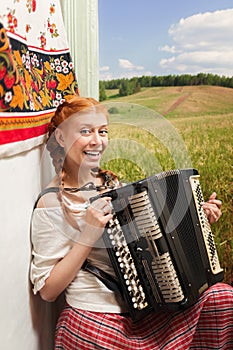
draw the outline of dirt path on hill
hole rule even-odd
[[[167,111],[164,111],[166,112],[162,114],[165,115],[166,115],[174,110],[182,103],[190,96],[190,93],[186,93],[186,94],[180,97],[169,107]],[[182,90],[179,91],[182,92]]]

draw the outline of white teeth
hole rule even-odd
[[[89,151],[85,151],[86,154],[92,156],[97,156],[101,153],[93,151],[91,151],[93,152]]]

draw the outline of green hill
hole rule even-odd
[[[120,98],[117,90],[107,90],[108,100],[119,102],[122,102],[139,104],[152,109],[164,116],[171,117],[181,117],[198,115],[197,116],[209,114],[218,114],[233,113],[233,89],[215,86],[204,86],[201,85],[197,86],[171,87],[160,87],[144,88],[138,93]]]

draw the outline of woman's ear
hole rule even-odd
[[[61,129],[60,128],[56,128],[55,132],[55,136],[56,140],[59,144],[62,148],[63,147],[65,146],[65,142],[63,137],[63,133]]]

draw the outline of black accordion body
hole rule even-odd
[[[152,310],[157,311],[165,308],[169,310],[180,310],[191,306],[197,299],[202,292],[212,285],[223,280],[223,270],[221,269],[211,229],[201,204],[204,200],[201,189],[198,172],[194,169],[183,169],[164,172],[113,190],[103,193],[99,197],[108,196],[112,197],[113,218],[108,224],[103,235],[104,241],[116,274],[121,286],[123,295],[133,319],[138,320]]]

